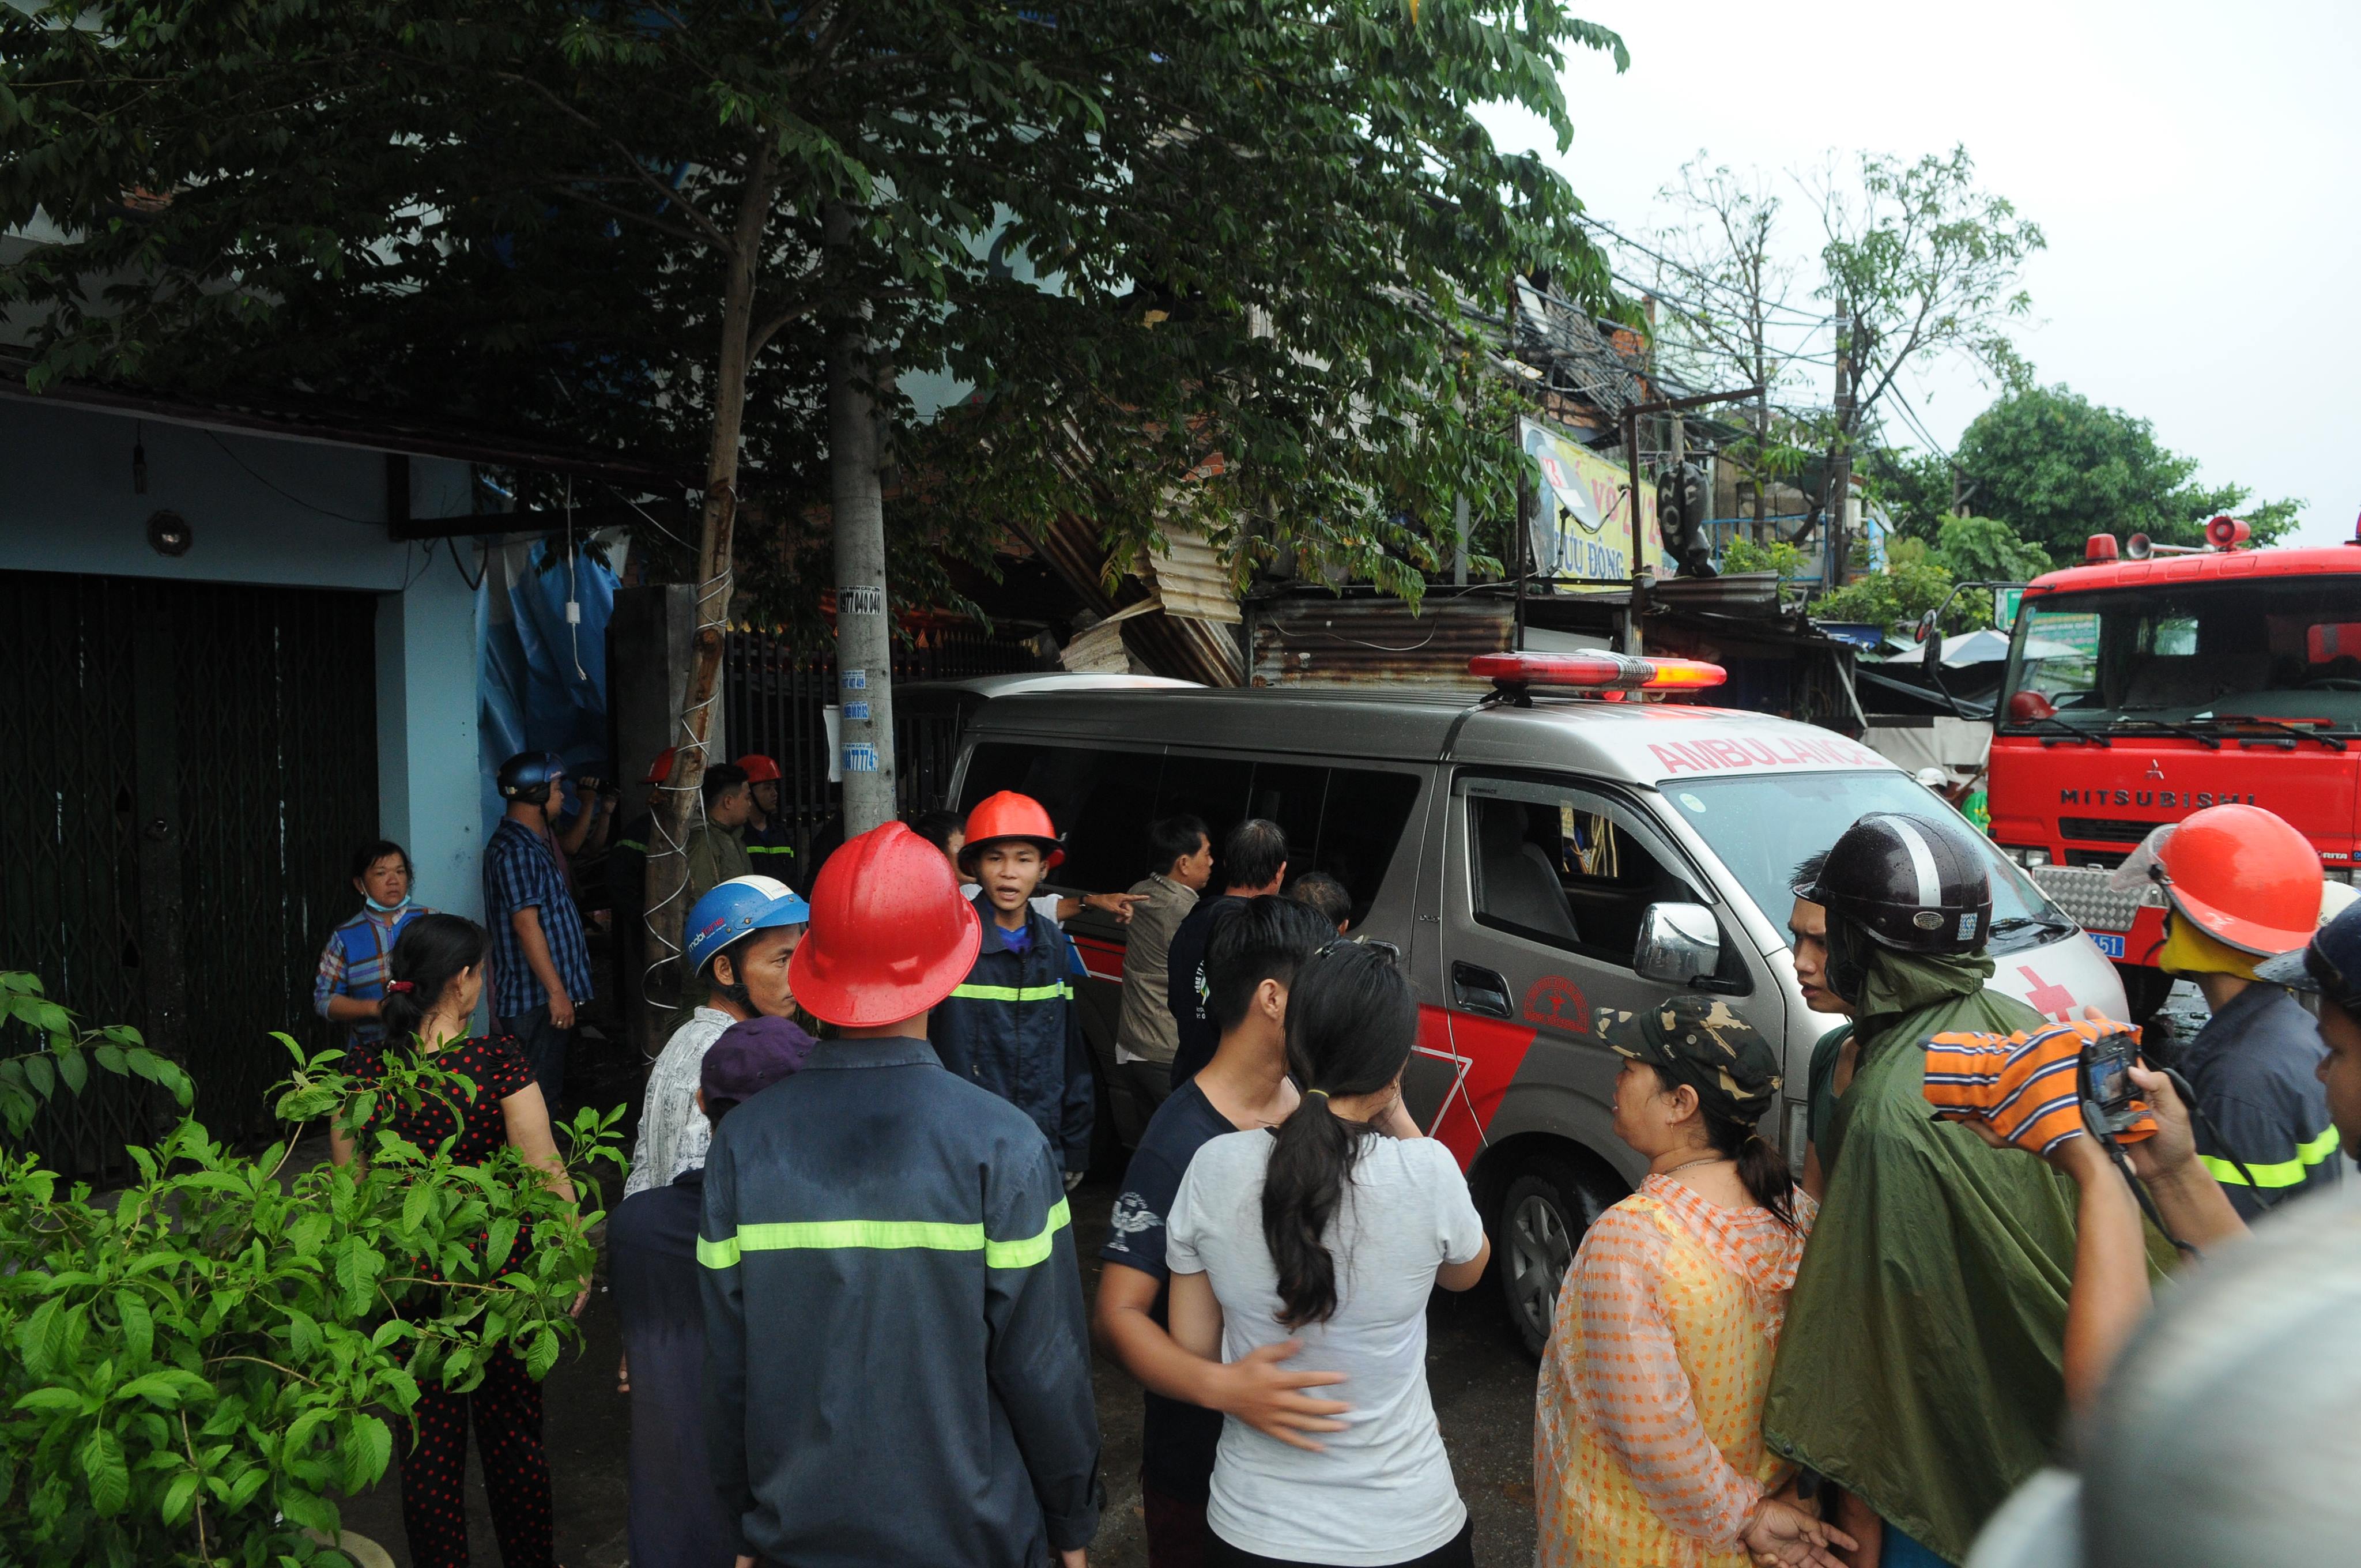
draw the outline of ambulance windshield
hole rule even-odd
[[[1951,810],[1914,780],[1896,773],[1854,771],[1820,773],[1766,773],[1711,780],[1669,781],[1661,786],[1666,799],[1708,843],[1774,925],[1784,922],[1792,905],[1791,880],[1796,864],[1827,849],[1855,819],[1879,810],[1936,817]],[[1993,896],[1991,951],[2004,953],[2048,942],[2076,927],[1988,841],[1982,839]]]

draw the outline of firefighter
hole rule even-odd
[[[1067,943],[1056,922],[1030,903],[1044,873],[1064,858],[1048,811],[1030,797],[1004,790],[978,803],[967,819],[959,868],[982,884],[973,905],[983,916],[981,948],[971,972],[936,1015],[931,1036],[946,1068],[992,1091],[1027,1113],[1059,1154],[1070,1190],[1089,1166],[1095,1095],[1073,992]]]
[[[972,970],[983,927],[941,855],[897,822],[848,840],[815,880],[809,932],[790,960],[789,983],[799,1006],[832,1027],[798,1072],[738,1105],[713,1133],[697,1246],[706,1318],[708,1436],[714,1475],[746,1556],[771,1563],[1040,1563],[1058,1552],[1066,1568],[1081,1568],[1102,1506],[1086,1317],[1059,1163],[1031,1120],[996,1096],[942,1069],[927,1038],[929,1018]]]
[[[2155,961],[2166,972],[2189,978],[2203,994],[2212,1016],[2175,1062],[2196,1092],[2197,1155],[2246,1221],[2285,1198],[2338,1183],[2344,1164],[2318,1069],[2325,1052],[2312,1017],[2284,987],[2256,982],[2258,961],[2305,945],[2320,919],[2324,880],[2318,853],[2296,828],[2266,809],[2236,803],[2211,807],[2156,830],[2125,864],[2118,881],[2158,885],[2166,897],[2165,939]]]
[[[2018,1484],[2041,1466],[2059,1428],[2067,1291],[2075,1253],[2074,1207],[2065,1188],[2037,1162],[1990,1147],[1963,1125],[1929,1120],[1920,1041],[1943,1031],[2009,1033],[2044,1022],[2026,1004],[1983,988],[1994,967],[1983,950],[1992,906],[1986,850],[1957,818],[1876,812],[1853,824],[1795,886],[1800,932],[1807,911],[1827,923],[1819,981],[1855,1019],[1820,1048],[1850,1051],[1835,1076],[1835,1099],[1814,1148],[1827,1183],[1817,1219],[1800,1265],[1763,1417],[1767,1446],[1844,1488],[1837,1523],[1885,1568],[1961,1562],[1978,1528]]]
[[[785,881],[795,854],[791,825],[782,814],[780,793],[784,774],[777,762],[766,754],[750,753],[736,759],[736,766],[745,773],[751,787],[752,809],[741,830],[745,847],[755,872]]]

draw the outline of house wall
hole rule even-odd
[[[377,714],[380,832],[408,847],[418,872],[417,897],[441,910],[480,914],[476,599],[446,547],[390,542],[386,526],[385,459],[379,452],[238,433],[22,399],[0,401],[0,568],[363,591],[376,595]],[[469,510],[468,465],[440,459],[412,460],[411,512],[426,518]],[[194,534],[192,550],[178,558],[159,555],[146,542],[147,519],[159,509],[180,512]],[[147,493],[134,489],[134,442],[146,449]],[[473,554],[462,541],[459,554],[475,572]]]

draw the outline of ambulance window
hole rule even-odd
[[[1164,759],[1160,780],[1152,793],[1154,806],[1150,819],[1182,814],[1194,815],[1206,823],[1217,857],[1226,834],[1246,817],[1254,764],[1246,760],[1170,754]],[[1222,873],[1218,865],[1215,872],[1217,882]]]
[[[1290,875],[1315,870],[1337,877],[1352,894],[1355,921],[1366,918],[1393,862],[1420,794],[1420,779],[1416,774],[1366,769],[1331,769],[1319,835],[1309,861],[1290,865]]]
[[[1323,802],[1329,787],[1330,771],[1323,767],[1280,763],[1258,762],[1253,772],[1246,815],[1274,821],[1285,831],[1291,850],[1297,856],[1309,851],[1317,842]],[[1308,868],[1290,866],[1290,873]]]
[[[1650,903],[1705,901],[1666,840],[1620,801],[1579,787],[1530,780],[1471,778],[1462,784],[1466,797],[1469,880],[1475,917],[1479,924],[1576,951],[1617,967],[1629,968],[1642,915]],[[1725,940],[1726,962],[1737,957]]]
[[[962,814],[990,794],[1010,789],[1039,800],[1066,841],[1066,859],[1047,879],[1053,885],[1093,891],[1122,891],[1148,872],[1148,827],[1162,759],[1151,754],[994,741],[978,745],[971,760],[961,793]]]

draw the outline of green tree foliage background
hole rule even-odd
[[[2080,560],[2089,534],[2144,532],[2160,543],[2202,544],[2204,521],[2225,511],[2249,522],[2257,541],[2268,543],[2286,533],[2296,522],[2300,503],[2287,499],[2251,504],[2248,488],[2234,484],[2209,486],[2198,482],[2198,460],[2172,452],[2157,442],[2150,422],[2092,401],[2061,384],[2024,389],[2003,397],[1968,425],[1955,455],[1976,511],[2006,524],[2019,539],[2059,563]]]
[[[829,323],[862,314],[890,362],[892,584],[905,603],[948,598],[952,560],[987,565],[998,543],[1065,514],[1089,520],[1119,565],[1184,522],[1249,555],[1301,547],[1409,594],[1447,551],[1453,497],[1466,494],[1479,519],[1512,513],[1513,428],[1485,395],[1491,345],[1469,314],[1504,315],[1513,274],[1540,267],[1586,309],[1612,303],[1570,187],[1539,157],[1498,149],[1477,110],[1505,102],[1572,138],[1558,77],[1569,52],[1623,46],[1549,0],[1092,0],[1046,10],[996,0],[822,0],[796,9],[724,0],[615,9],[557,0],[423,0],[412,5],[51,0],[0,8],[0,224],[54,234],[0,267],[0,299],[37,323],[35,378],[131,377],[160,386],[289,388],[626,454],[701,483],[729,338],[752,346],[741,495],[759,504],[737,551],[765,612],[809,620],[829,580],[823,345]],[[895,389],[931,374],[969,393],[950,415],[923,425]],[[723,320],[733,268],[754,271],[752,314]]]

